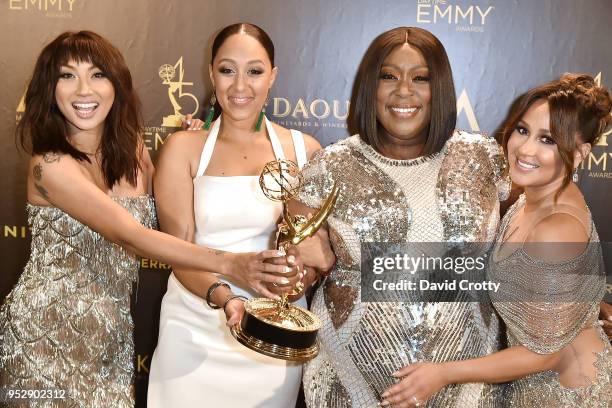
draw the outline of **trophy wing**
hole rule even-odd
[[[335,183],[334,184],[332,190],[323,205],[316,214],[312,217],[302,226],[298,226],[292,219],[292,217],[287,218],[290,230],[293,232],[291,242],[295,246],[305,239],[315,234],[320,227],[330,214],[337,200],[339,191]]]

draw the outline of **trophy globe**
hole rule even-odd
[[[281,159],[267,163],[259,177],[259,183],[263,193],[269,200],[276,201],[286,202],[295,197],[298,193],[302,185],[303,178],[297,165],[295,162]]]
[[[165,82],[163,83],[168,83],[174,78],[175,74],[175,67],[169,64],[165,64],[161,66],[160,67],[158,73],[159,77]]]

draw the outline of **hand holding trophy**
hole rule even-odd
[[[242,344],[260,353],[279,359],[304,362],[314,358],[318,352],[316,337],[321,324],[319,318],[307,310],[290,304],[285,293],[280,300],[261,298],[254,298],[244,302],[245,311],[240,324],[231,328],[232,335]],[[292,216],[287,209],[287,202],[296,196],[302,185],[302,176],[297,165],[293,161],[277,160],[266,164],[259,178],[259,184],[265,196],[270,200],[283,202],[283,222],[279,228],[277,239],[277,248],[284,251],[316,233],[332,210],[338,195],[338,190],[335,184],[330,194],[318,212],[310,218],[299,215]],[[292,294],[299,294],[303,289],[300,282],[293,290]]]

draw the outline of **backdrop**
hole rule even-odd
[[[146,127],[146,142],[154,161],[167,136],[174,131],[182,114],[200,115],[210,91],[208,76],[210,45],[214,33],[226,25],[241,21],[252,22],[264,28],[275,42],[279,76],[271,93],[267,113],[274,122],[313,134],[324,146],[346,136],[346,119],[352,82],[362,55],[375,36],[395,26],[418,26],[433,32],[447,48],[457,88],[459,119],[457,127],[490,133],[498,126],[514,98],[531,87],[554,78],[565,72],[585,72],[594,75],[601,84],[612,84],[612,49],[608,40],[612,34],[612,2],[608,0],[393,0],[184,0],[173,2],[160,0],[0,0],[0,182],[5,198],[0,201],[0,253],[2,265],[0,276],[0,302],[18,279],[27,258],[30,235],[24,212],[27,156],[16,149],[14,139],[15,125],[24,109],[23,96],[36,58],[43,46],[63,31],[85,29],[96,31],[107,38],[120,49],[127,61],[143,104]],[[139,286],[134,299],[137,357],[137,392],[142,406],[151,354],[156,343],[158,311],[169,271],[168,266],[143,258]],[[587,198],[603,241],[612,241],[612,222],[609,207],[612,203],[612,151],[608,145],[609,132],[593,150],[580,172],[580,184]]]

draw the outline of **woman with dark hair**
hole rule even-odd
[[[0,309],[0,390],[38,390],[38,397],[50,397],[62,405],[80,407],[133,407],[132,383],[134,351],[130,299],[132,283],[137,279],[138,261],[134,254],[155,258],[178,267],[200,270],[214,270],[259,288],[267,281],[281,283],[285,278],[261,272],[281,272],[287,267],[262,263],[265,258],[277,256],[276,251],[236,254],[205,248],[151,229],[156,224],[154,204],[149,194],[153,168],[143,141],[138,101],[127,66],[119,51],[105,39],[92,32],[64,32],[44,48],[37,61],[26,95],[26,109],[17,130],[21,143],[31,154],[27,184],[27,209],[32,238],[30,258],[20,278]],[[41,390],[54,390],[52,394],[42,394]]]
[[[509,189],[505,182],[503,153],[495,141],[482,135],[454,130],[456,118],[455,95],[451,70],[444,47],[434,35],[420,28],[399,27],[382,34],[373,41],[362,60],[353,90],[349,124],[354,135],[318,152],[304,169],[305,186],[300,197],[302,213],[307,213],[320,206],[335,182],[341,190],[336,205],[328,221],[332,251],[313,250],[314,245],[325,248],[327,243],[312,238],[300,245],[303,263],[331,273],[315,293],[311,310],[324,321],[319,336],[320,353],[304,369],[304,388],[308,407],[371,407],[382,401],[381,393],[396,382],[392,374],[403,367],[419,361],[443,361],[478,357],[498,350],[498,321],[491,306],[459,298],[453,304],[416,301],[361,302],[361,244],[371,242],[394,244],[428,242],[486,242],[492,240],[499,220],[499,199]],[[499,407],[497,388],[482,383],[448,387],[431,398],[430,407]]]
[[[265,103],[278,71],[274,64],[274,47],[268,35],[259,27],[245,22],[228,26],[218,33],[213,41],[209,72],[214,92],[204,130],[177,132],[166,142],[160,156],[154,184],[160,227],[164,231],[197,244],[234,252],[263,250],[274,245],[276,226],[282,212],[282,204],[270,201],[263,195],[258,182],[259,175],[267,162],[277,159],[291,159],[301,167],[320,145],[313,137],[273,124],[265,118]],[[219,279],[215,273],[195,274],[189,268],[175,268],[168,282],[168,288],[162,303],[158,343],[152,360],[149,380],[148,407],[199,407],[203,406],[288,408],[295,405],[302,373],[301,364],[279,360],[256,353],[237,342],[231,335],[228,327],[238,323],[244,310],[243,302],[247,298],[271,293],[253,291],[232,279]],[[302,298],[299,302],[304,307],[307,302]]]
[[[502,132],[503,147],[507,151],[511,180],[524,189],[524,193],[503,218],[489,266],[489,278],[501,283],[499,291],[491,294],[493,303],[506,325],[510,348],[473,360],[451,362],[414,364],[397,372],[400,383],[390,388],[385,397],[395,407],[410,407],[412,395],[423,401],[448,384],[474,382],[497,383],[511,381],[506,400],[507,406],[531,408],[550,407],[610,407],[612,403],[612,348],[597,320],[599,305],[604,293],[605,275],[599,238],[584,198],[571,175],[588,155],[592,147],[610,124],[612,101],[607,89],[595,85],[593,78],[587,75],[567,74],[557,80],[530,90],[520,98],[506,120]]]

